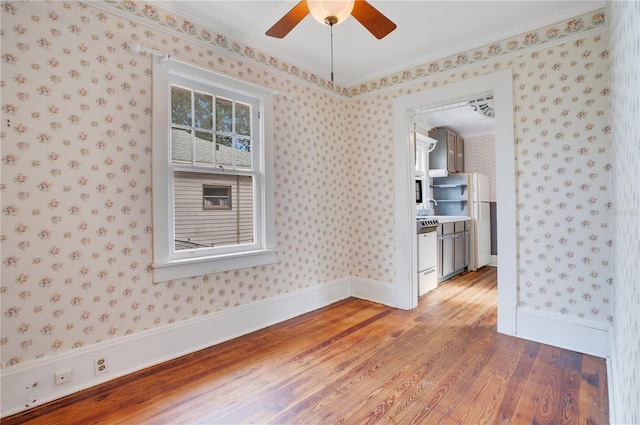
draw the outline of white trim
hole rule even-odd
[[[1,402],[1,417],[5,417],[143,369],[220,343],[290,319],[347,298],[351,295],[350,278],[344,278],[272,298],[217,312],[207,316],[170,325],[69,351],[56,356],[39,359],[23,365],[17,365],[0,371]],[[99,376],[94,376],[93,357],[108,356],[109,372]],[[54,382],[54,373],[65,368],[73,371],[73,381],[56,386]]]
[[[415,235],[415,203],[412,189],[414,156],[409,135],[412,110],[434,105],[450,103],[493,92],[496,112],[496,156],[497,204],[500,223],[498,230],[498,257],[500,261],[498,272],[498,332],[515,336],[516,326],[517,287],[518,283],[517,266],[515,162],[513,123],[513,92],[512,69],[505,70],[469,79],[396,98],[393,102],[395,206],[395,262],[396,308],[411,309],[417,307],[417,243]]]
[[[415,194],[414,190],[415,172],[415,154],[412,144],[411,131],[412,111],[417,107],[413,104],[420,99],[412,100],[422,92],[393,99],[393,106],[394,177],[395,185],[394,195],[395,236],[395,263],[396,307],[408,310],[417,307],[418,297],[417,248]]]
[[[396,290],[394,285],[364,278],[352,277],[351,280],[351,290],[352,296],[361,299],[393,307],[395,306],[395,298]]]
[[[518,292],[519,280],[517,251],[518,253],[516,218],[516,173],[515,169],[516,159],[514,135],[513,76],[512,69],[495,74],[496,79],[486,85],[493,85],[495,116],[495,146],[497,213],[501,224],[497,226],[498,286],[498,309],[497,328],[499,332],[511,335],[515,334],[517,327],[515,312],[518,304]]]
[[[193,276],[199,276],[221,272],[229,270],[236,270],[247,267],[247,261],[250,261],[252,266],[259,266],[276,263],[276,251],[271,249],[267,249],[248,252],[241,252],[218,255],[213,258],[204,257],[188,259],[182,259],[163,262],[153,262],[154,282],[161,282]]]
[[[274,263],[276,259],[275,246],[275,213],[273,165],[273,92],[268,89],[191,64],[177,60],[165,61],[159,57],[153,57],[153,121],[152,129],[153,147],[152,151],[153,223],[153,254],[154,282],[159,282]],[[239,95],[250,97],[258,106],[255,125],[259,127],[253,152],[255,168],[252,172],[256,186],[254,202],[255,217],[254,222],[256,239],[254,243],[242,247],[238,245],[220,248],[207,248],[200,250],[184,250],[176,253],[173,248],[174,240],[173,234],[174,228],[172,194],[173,182],[169,136],[170,108],[169,104],[171,79],[181,77],[193,80],[195,84],[201,82],[221,90],[227,90]]]
[[[367,279],[347,277],[272,298],[217,312],[210,315],[166,326],[69,351],[53,357],[42,358],[26,364],[11,367],[0,372],[1,408],[0,417],[5,417],[175,358],[236,338],[329,305],[352,296],[370,301],[393,306],[397,292],[394,285]],[[612,360],[609,356],[610,334],[609,324],[521,308],[518,311],[518,337],[600,357],[607,357],[610,412],[611,423],[615,423],[615,406],[616,400]],[[93,357],[108,356],[109,372],[98,377],[94,376]],[[71,368],[74,380],[59,386],[54,385],[54,373]]]
[[[518,327],[516,336],[549,345],[603,358],[609,357],[609,342],[610,324],[603,322],[583,319],[542,311],[520,307],[517,311],[517,319]]]

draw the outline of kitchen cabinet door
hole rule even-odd
[[[464,267],[468,267],[470,264],[471,251],[470,250],[470,232],[469,230],[465,230],[464,235]]]
[[[456,137],[456,168],[457,172],[462,173],[464,172],[464,138],[458,135]]]
[[[441,128],[429,131],[429,136],[439,141],[433,151],[429,153],[429,169],[445,169],[450,173],[460,173],[464,172],[464,138],[453,131],[446,128]]]
[[[446,133],[447,160],[447,168],[448,172],[453,173],[458,172],[457,167],[457,136],[454,132],[447,130]]]
[[[454,265],[454,234],[443,235],[442,244],[442,276],[446,276],[450,274],[455,270]]]
[[[454,270],[456,271],[464,269],[465,256],[464,243],[465,239],[464,236],[464,232],[456,233],[454,237]]]

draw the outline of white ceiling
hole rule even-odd
[[[368,2],[397,24],[397,29],[379,41],[352,17],[334,27],[334,68],[336,84],[348,87],[400,70],[424,63],[534,29],[603,6],[604,2],[599,0],[499,1],[372,0]],[[296,4],[298,0],[213,0],[160,0],[158,6],[207,27],[308,70],[330,77],[330,29],[307,16],[283,40],[266,36],[265,32]]]
[[[369,0],[369,3],[397,24],[397,29],[379,41],[352,17],[334,27],[334,65],[335,83],[348,88],[366,81],[474,48],[569,18],[604,6],[604,0],[545,0],[492,1],[380,0]],[[159,7],[225,35],[232,39],[273,55],[285,61],[330,79],[330,29],[307,15],[283,40],[266,36],[265,32],[296,4],[298,0],[213,0],[158,0]]]

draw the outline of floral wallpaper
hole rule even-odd
[[[608,38],[597,36],[531,54],[519,61],[515,82],[518,92],[516,107],[517,180],[520,253],[520,305],[598,320],[610,320],[611,274],[610,187],[611,151],[607,111],[609,103],[608,72]]]
[[[2,362],[8,366],[148,329],[162,326],[348,276],[349,270],[348,208],[349,193],[346,189],[348,148],[341,137],[346,131],[347,101],[237,59],[231,59],[161,31],[76,2],[6,2],[2,4],[2,219],[1,226],[2,262]],[[152,277],[151,208],[151,56],[130,52],[131,39],[170,50],[176,57],[291,94],[274,98],[275,183],[277,263],[267,266],[154,284]]]
[[[614,251],[614,275],[616,284],[613,300],[615,311],[614,324],[614,341],[612,349],[614,382],[617,402],[617,423],[640,424],[640,279],[640,159],[640,73],[638,69],[640,62],[640,2],[631,2],[609,2],[609,10],[612,16],[611,31],[611,106],[612,146],[614,154],[612,186],[615,208],[610,211],[613,219]]]
[[[160,12],[154,5],[138,2],[103,4],[68,2],[2,2],[2,119],[1,225],[2,361],[7,367],[106,340],[182,321],[348,276],[393,284],[395,243],[394,239],[392,101],[395,97],[506,68],[513,68],[516,116],[520,283],[521,306],[601,321],[609,320],[611,291],[609,207],[610,138],[606,114],[608,106],[608,34],[588,35],[594,28],[602,32],[605,17],[600,12],[558,25],[557,39],[535,36],[530,45],[469,63],[401,81],[371,82],[361,88],[332,88],[266,55],[263,63],[259,52],[247,53],[245,46],[205,33],[206,29]],[[274,105],[275,179],[277,262],[273,265],[153,284],[151,268],[151,56],[130,51],[131,41],[278,91]],[[583,31],[584,38],[568,38]]]
[[[464,142],[465,156],[464,163],[465,171],[471,173],[479,173],[489,176],[490,195],[489,200],[495,203],[497,199],[496,190],[496,175],[495,148],[495,136],[492,134],[486,135],[465,137]]]
[[[514,74],[514,86],[517,207],[519,257],[519,306],[603,322],[611,320],[611,285],[610,173],[611,167],[610,136],[607,113],[609,103],[608,70],[609,63],[608,36],[604,34],[545,48],[468,71],[450,74],[392,91],[359,96],[353,100],[354,117],[357,123],[356,146],[361,154],[361,161],[356,165],[352,181],[358,182],[354,192],[356,216],[364,216],[368,211],[381,209],[384,195],[393,191],[392,161],[389,152],[392,148],[392,133],[390,114],[393,97],[439,86],[510,67]],[[388,209],[374,217],[378,226],[372,230],[366,222],[355,222],[352,237],[359,237],[368,244],[360,249],[360,263],[353,264],[352,275],[365,277],[371,273],[369,266],[380,261],[367,253],[372,245],[382,248],[372,250],[378,257],[380,251],[391,252],[389,239],[393,234],[393,211]],[[390,270],[381,281],[392,281],[393,275]],[[368,178],[375,169],[380,170],[376,179]]]
[[[555,42],[563,38],[602,29],[605,25],[605,11],[601,10],[589,13],[527,33],[511,38],[499,41],[471,50],[440,59],[436,61],[420,65],[412,69],[401,71],[374,81],[370,81],[349,89],[348,95],[355,96],[410,81],[445,72],[449,72],[467,68],[471,65],[479,65],[483,63],[492,62],[501,57],[508,57],[518,52],[535,47],[543,48],[546,43]]]

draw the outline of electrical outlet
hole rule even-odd
[[[36,381],[30,386],[26,386],[26,390],[27,392],[25,398],[25,407],[27,408],[34,407],[38,400],[38,391],[37,386],[38,388],[38,382]]]
[[[103,355],[96,357],[93,359],[94,369],[95,376],[98,376],[108,372],[109,370],[108,358],[106,355]]]
[[[73,373],[72,369],[69,368],[67,369],[60,370],[55,373],[55,383],[56,385],[60,385],[62,384],[73,380]]]

